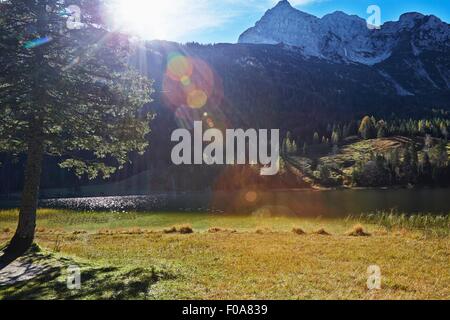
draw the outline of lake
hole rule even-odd
[[[259,215],[333,216],[342,216],[384,210],[393,210],[403,213],[425,213],[446,214],[450,213],[450,189],[403,189],[375,190],[334,190],[326,191],[296,190],[265,192],[251,191],[231,192],[196,192],[174,193],[161,193],[150,195],[60,199],[42,200],[40,204],[42,207],[61,208],[80,210],[102,210],[123,211],[127,210],[146,211],[205,211],[215,213],[249,213]],[[5,207],[6,202],[2,202],[2,206]],[[12,207],[11,202],[7,206]]]

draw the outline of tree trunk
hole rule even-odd
[[[35,136],[29,143],[26,163],[24,184],[21,201],[21,205],[18,224],[16,232],[5,251],[5,257],[10,257],[14,258],[18,257],[27,251],[31,246],[34,239],[36,223],[36,214],[37,208],[43,157],[43,141]]]
[[[44,49],[41,47],[37,47],[34,54],[36,69],[34,72],[33,95],[33,100],[36,105],[36,111],[34,115],[30,116],[29,123],[30,128],[28,142],[27,158],[25,171],[24,184],[21,200],[18,225],[15,233],[4,253],[0,258],[0,269],[12,261],[26,252],[33,245],[36,223],[36,213],[38,204],[38,200],[43,158],[44,154],[44,146],[42,114],[43,110],[40,108],[46,104],[46,91],[41,81],[41,76],[43,72],[44,61]],[[42,37],[46,36],[48,29],[48,16],[46,8],[46,1],[39,1],[35,3],[38,7],[37,20],[37,28],[38,34]]]

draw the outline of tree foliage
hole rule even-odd
[[[372,118],[368,116],[365,116],[361,122],[359,129],[359,133],[360,133],[363,139],[370,139],[375,138],[375,124]]]
[[[130,151],[143,152],[147,145],[145,137],[149,130],[149,116],[140,113],[141,106],[151,101],[151,82],[129,67],[128,58],[133,48],[126,36],[106,30],[102,14],[105,4],[99,0],[87,1],[83,0],[65,1],[58,0],[32,1],[2,1],[0,16],[0,151],[16,155],[27,152],[31,144],[41,144],[43,153],[64,158],[61,167],[74,169],[78,175],[87,174],[93,179],[99,173],[106,177],[124,164]],[[74,22],[70,9],[80,7],[80,20]]]

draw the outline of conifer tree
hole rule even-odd
[[[144,152],[147,145],[146,135],[149,131],[149,119],[141,110],[141,106],[150,101],[151,82],[129,67],[128,60],[132,49],[127,37],[107,30],[102,15],[103,1],[97,0],[37,0],[33,1],[16,0],[0,2],[0,151],[16,155],[26,154],[25,179],[21,201],[18,226],[4,257],[22,254],[33,242],[36,223],[36,214],[42,166],[44,155],[63,157],[62,168],[73,168],[78,175],[87,174],[91,179],[100,176],[107,177],[127,162],[129,151]]]
[[[362,138],[367,140],[368,139],[373,139],[375,136],[375,125],[372,118],[368,116],[367,116],[362,119],[359,129],[359,133],[360,133]]]

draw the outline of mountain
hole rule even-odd
[[[419,117],[435,108],[450,108],[450,54],[424,50],[420,55],[415,56],[400,45],[389,59],[372,66],[359,63],[344,63],[312,56],[305,56],[303,48],[281,44],[226,44],[206,45],[190,44],[184,45],[168,42],[155,41],[146,44],[145,53],[139,54],[141,60],[145,55],[148,75],[155,80],[156,90],[164,94],[157,95],[154,105],[164,112],[175,112],[183,103],[170,101],[164,93],[167,89],[165,85],[172,83],[165,72],[172,53],[178,53],[203,62],[214,75],[214,81],[220,93],[218,99],[209,99],[202,110],[210,113],[221,112],[235,126],[275,127],[288,129],[303,128],[329,121],[358,118],[366,114],[373,114],[382,117],[388,117],[395,113],[399,117]]]
[[[450,46],[450,30],[449,25],[433,15],[425,16],[419,13],[407,13],[401,16],[398,22],[387,22],[378,29],[369,28],[365,20],[355,15],[348,15],[339,11],[326,15],[322,19],[303,12],[292,7],[287,0],[282,0],[272,9],[268,10],[255,26],[244,32],[239,38],[239,43],[258,44],[277,44],[281,43],[302,48],[303,53],[307,56],[312,56],[339,62],[354,62],[369,65],[373,65],[387,60],[399,50],[408,50],[412,56],[418,56],[422,53],[430,51],[444,53],[448,53]]]

